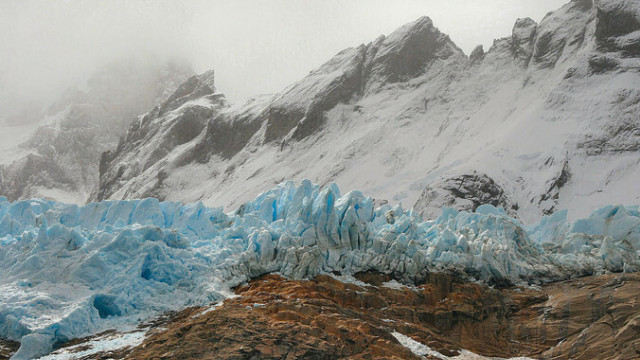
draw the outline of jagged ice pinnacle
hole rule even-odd
[[[24,359],[46,355],[58,343],[118,326],[131,325],[165,311],[219,301],[231,294],[231,288],[261,274],[276,272],[298,280],[334,270],[348,275],[365,270],[375,270],[392,274],[404,282],[419,282],[430,272],[448,271],[490,284],[539,283],[610,271],[637,271],[640,267],[640,213],[637,207],[609,206],[596,211],[588,218],[569,224],[565,212],[559,212],[528,228],[501,210],[489,205],[480,206],[474,213],[446,209],[435,221],[425,221],[413,211],[387,205],[375,208],[373,199],[357,191],[341,196],[336,184],[322,188],[306,180],[297,185],[292,182],[284,183],[246,203],[233,213],[224,213],[221,208],[209,208],[200,203],[187,205],[153,199],[101,202],[80,206],[40,200],[9,202],[0,197],[0,337],[19,340],[22,346],[13,358]]]

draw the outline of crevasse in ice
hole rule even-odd
[[[102,202],[79,206],[40,200],[30,200],[11,203],[0,197],[0,337],[21,341],[21,347],[14,359],[26,359],[48,354],[57,343],[110,328],[131,324],[169,310],[219,301],[230,294],[230,288],[265,273],[276,272],[297,279],[312,277],[318,273],[336,271],[346,274],[372,269],[391,274],[405,282],[419,282],[428,272],[449,271],[490,284],[539,283],[610,271],[637,271],[640,267],[640,214],[638,207],[610,206],[597,210],[588,218],[568,224],[566,212],[558,212],[528,227],[490,205],[482,205],[473,213],[444,209],[441,217],[426,222],[410,211],[386,205],[375,209],[373,200],[356,191],[341,196],[335,184],[321,188],[306,180],[297,185],[287,181],[227,215],[221,208],[209,208],[199,203],[187,205],[153,199]]]

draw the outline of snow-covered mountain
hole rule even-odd
[[[11,119],[5,119],[0,137],[2,151],[6,156],[0,157],[0,193],[11,199],[42,197],[77,203],[84,203],[97,186],[99,174],[98,167],[101,154],[114,146],[136,116],[165,101],[192,73],[189,65],[175,61],[165,62],[155,59],[138,58],[127,58],[104,67],[92,75],[83,88],[69,89],[43,112],[33,107],[30,121],[23,113]]]
[[[143,173],[150,167],[171,155],[174,150],[196,138],[205,128],[209,120],[228,107],[225,97],[215,91],[214,78],[214,72],[210,71],[203,74],[191,77],[176,90],[166,101],[132,123],[128,131],[121,139],[115,150],[105,152],[102,156],[99,169],[101,173],[99,191],[96,196],[103,199],[111,194],[111,189],[118,186],[117,180],[122,177],[133,178]],[[162,197],[164,181],[167,175],[166,171],[161,170],[157,174],[152,185],[144,191],[143,197]],[[113,160],[121,154],[127,154],[126,165],[115,165]],[[109,172],[113,172],[112,176],[105,176]]]
[[[119,147],[102,158],[100,187],[96,199],[118,199],[154,196],[168,200],[203,201],[207,204],[224,204],[232,209],[256,194],[284,180],[307,178],[322,185],[333,181],[345,189],[360,189],[381,200],[413,205],[429,218],[438,215],[442,205],[474,210],[480,203],[498,204],[527,223],[558,209],[569,209],[571,218],[585,216],[598,206],[613,203],[637,204],[640,198],[640,120],[640,3],[627,0],[600,1],[576,0],[549,14],[538,24],[530,19],[517,19],[511,36],[496,40],[486,53],[480,45],[467,57],[446,34],[442,34],[426,16],[368,44],[344,50],[308,76],[276,95],[253,98],[245,104],[226,107],[194,91],[181,107],[164,112],[155,110],[133,125]],[[168,131],[191,134],[167,141]],[[196,137],[192,131],[203,128]],[[203,116],[210,119],[202,126]]]
[[[511,37],[496,40],[487,53],[479,46],[468,57],[426,17],[359,47],[347,49],[279,94],[256,97],[243,104],[231,105],[215,87],[213,71],[189,77],[179,67],[147,77],[137,72],[106,72],[52,108],[46,124],[21,141],[24,157],[0,169],[0,199],[0,359],[69,358],[203,358],[203,353],[222,358],[304,357],[290,348],[350,350],[341,357],[368,351],[408,358],[424,355],[443,359],[479,358],[464,349],[488,356],[526,355],[559,358],[636,358],[638,308],[633,306],[640,281],[640,245],[640,2],[576,0],[547,15],[539,25],[530,19],[517,19]],[[88,195],[99,201],[81,205],[41,199],[11,200],[34,195],[75,200]],[[150,111],[124,127],[143,107]]]

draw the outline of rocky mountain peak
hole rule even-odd
[[[604,205],[604,194],[624,204],[623,191],[604,178],[601,185],[588,179],[600,177],[574,160],[602,153],[615,159],[604,166],[623,183],[638,171],[617,155],[637,150],[635,121],[638,93],[634,91],[636,64],[633,53],[638,47],[637,5],[629,0],[600,4],[585,0],[575,0],[550,13],[539,23],[527,18],[517,20],[510,35],[496,41],[486,53],[480,46],[468,57],[425,16],[367,44],[345,49],[314,71],[276,95],[222,109],[202,106],[204,100],[189,101],[177,111],[148,117],[145,127],[133,128],[128,142],[103,164],[100,199],[152,196],[171,200],[192,201],[214,199],[233,210],[250,192],[263,190],[269,184],[305,178],[323,184],[334,182],[349,189],[361,189],[380,199],[412,204],[422,196],[428,218],[436,215],[442,205],[472,210],[482,203],[493,203],[527,222],[537,220],[547,209],[568,209],[586,217],[585,209]],[[203,80],[195,78],[183,86],[173,100],[190,96]],[[597,60],[597,56],[614,59],[615,71],[609,71],[609,62]],[[181,172],[187,165],[190,173],[186,178]],[[597,26],[601,28],[601,38],[594,35]],[[601,160],[591,157],[584,164]],[[193,125],[181,119],[194,118]],[[619,86],[624,76],[624,90]]]
[[[190,100],[194,100],[205,96],[215,94],[214,77],[215,74],[213,70],[210,70],[200,75],[194,75],[181,85],[178,88],[167,100],[160,108],[160,114],[163,114],[169,111],[175,110]]]
[[[381,36],[369,44],[344,50],[309,75],[280,94],[265,113],[267,124],[264,140],[267,143],[291,139],[298,141],[318,132],[325,123],[324,113],[338,104],[353,102],[364,96],[375,93],[395,84],[406,82],[422,75],[434,61],[445,60],[455,56],[464,59],[464,53],[444,34],[437,29],[430,18],[424,16],[411,23],[403,26],[388,36]]]
[[[477,45],[472,51],[469,57],[472,62],[480,61],[484,58],[485,54],[485,53],[483,45]]]
[[[445,59],[453,55],[464,56],[463,52],[450,39],[448,35],[441,33],[433,24],[432,20],[426,16],[418,19],[412,23],[403,26],[384,39],[377,50],[375,57],[371,60],[370,87],[375,83],[381,84],[405,81],[422,73],[430,62],[439,59]]]
[[[197,75],[198,80],[203,84],[207,86],[214,92],[216,92],[215,81],[215,71],[211,69],[199,75]]]
[[[102,153],[99,166],[100,176],[99,188],[92,196],[102,200],[110,195],[116,185],[138,175],[154,165],[177,147],[191,141],[204,131],[210,119],[229,106],[223,94],[216,93],[213,69],[198,75],[192,76],[179,86],[167,100],[160,106],[134,121],[127,132],[121,139],[116,149]],[[157,180],[147,191],[145,196],[163,197],[158,191],[163,185],[165,171],[157,171]],[[153,149],[148,152],[144,149]]]
[[[133,119],[166,101],[171,93],[192,74],[191,66],[184,62],[175,60],[163,61],[159,59],[139,58],[124,58],[100,68],[88,78],[86,85],[62,93],[38,119],[32,134],[16,147],[25,150],[10,163],[1,166],[4,174],[0,182],[0,192],[12,200],[33,197],[53,198],[71,202],[84,202],[98,184],[99,172],[98,166],[101,154],[115,146]]]
[[[512,32],[512,36],[513,52],[515,57],[521,59],[526,63],[528,63],[532,55],[537,26],[536,22],[530,18],[521,18],[523,19],[518,19],[514,25]]]
[[[559,9],[548,13],[538,25],[532,19],[518,19],[513,29],[513,44],[514,54],[517,58],[526,60],[526,64],[536,69],[554,68],[561,59],[572,59],[576,52],[581,49],[588,39],[589,29],[593,16],[591,0],[575,0],[566,4]]]

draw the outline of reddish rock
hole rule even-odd
[[[2,339],[0,339],[0,360],[9,359],[18,349],[20,345],[18,342],[11,341]]]
[[[158,359],[419,359],[390,335],[396,330],[446,355],[455,355],[460,348],[487,356],[505,357],[522,356],[545,359],[608,359],[623,360],[640,359],[640,274],[616,274],[583,278],[544,286],[540,290],[519,288],[497,289],[460,281],[451,275],[433,274],[419,287],[392,289],[381,285],[392,279],[387,275],[361,272],[356,278],[371,285],[361,286],[341,282],[330,276],[319,276],[312,281],[291,281],[276,275],[265,275],[235,290],[239,297],[225,301],[223,305],[212,311],[203,313],[204,308],[191,308],[158,321],[156,327],[161,328],[135,348],[108,354],[108,358]]]

